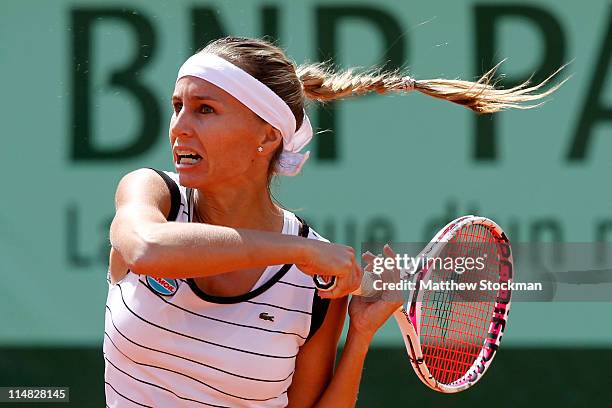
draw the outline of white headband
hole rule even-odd
[[[310,152],[298,153],[312,138],[313,132],[309,119],[305,111],[303,122],[300,128],[296,129],[295,117],[287,104],[274,92],[261,82],[243,70],[224,59],[215,55],[206,53],[197,53],[189,58],[181,67],[178,74],[177,81],[185,76],[193,76],[208,81],[229,93],[265,121],[281,132],[283,139],[283,149],[275,170],[279,174],[289,176],[297,175],[308,158]]]

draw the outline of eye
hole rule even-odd
[[[200,113],[214,113],[214,109],[210,106],[205,104],[203,105],[202,105],[200,109]]]
[[[174,104],[173,102],[173,106],[175,114],[178,114],[182,108],[183,104],[179,102],[175,102]]]

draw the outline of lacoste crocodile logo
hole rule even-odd
[[[274,316],[269,315],[265,312],[259,314],[259,318],[263,320],[272,321],[273,323],[274,319]]]

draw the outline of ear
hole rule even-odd
[[[282,143],[282,136],[280,131],[269,124],[267,122],[264,126],[264,131],[259,141],[259,146],[263,146],[263,154],[268,154],[277,150],[278,146]]]

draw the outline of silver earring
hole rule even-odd
[[[260,145],[257,149],[257,151],[261,153],[262,151],[263,153],[263,147],[261,146]]]

